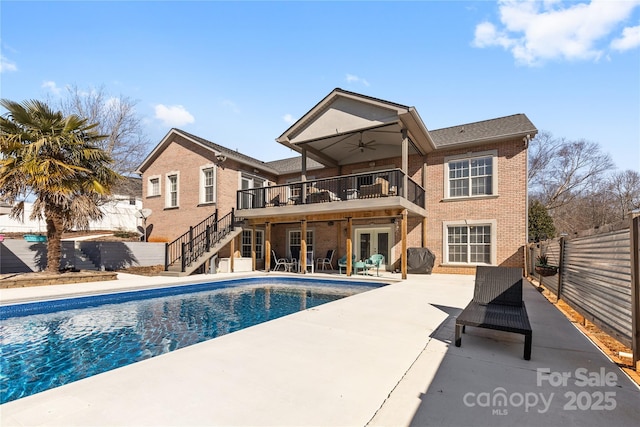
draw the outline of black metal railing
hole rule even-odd
[[[203,254],[209,251],[212,247],[223,239],[235,229],[236,218],[233,207],[231,212],[218,220],[218,209],[213,214],[195,226],[190,227],[188,231],[176,239],[172,242],[167,244],[165,248],[165,272],[170,266],[180,264],[182,272]]]
[[[388,170],[297,182],[282,185],[238,190],[237,195],[237,209],[255,209],[269,207],[309,204],[393,196],[400,196],[419,206],[424,206],[425,190],[408,176],[405,195],[405,174],[399,169]]]

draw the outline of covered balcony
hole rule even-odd
[[[248,219],[285,216],[290,217],[301,215],[329,213],[340,216],[341,213],[348,213],[384,211],[384,216],[389,216],[405,209],[411,214],[426,217],[425,204],[425,189],[399,169],[386,170],[296,182],[280,185],[240,190],[237,193],[237,202],[238,216]]]

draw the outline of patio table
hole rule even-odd
[[[356,261],[354,264],[354,274],[358,274],[358,270],[360,270],[363,272],[360,274],[367,274],[367,264],[363,261]]]

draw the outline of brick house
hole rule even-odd
[[[250,269],[270,269],[274,253],[279,258],[297,254],[301,264],[308,257],[321,258],[331,249],[336,250],[333,268],[339,256],[347,256],[347,274],[353,271],[352,260],[364,259],[374,253],[385,255],[384,269],[401,271],[406,278],[406,249],[413,247],[429,248],[436,256],[434,272],[472,274],[478,264],[523,267],[527,230],[527,146],[538,131],[524,114],[520,114],[429,131],[414,108],[339,89],[335,89],[275,140],[297,152],[301,156],[270,162],[264,162],[180,130],[172,128],[137,170],[142,175],[144,207],[154,211],[147,223],[152,227],[149,237],[151,241],[177,241],[176,248],[168,249],[168,265],[181,259],[183,266],[192,265],[190,271],[214,255],[230,258],[232,268],[235,261],[250,259]],[[222,217],[233,209],[232,232],[222,234]],[[206,247],[206,251],[193,255],[194,247]],[[211,241],[219,235],[217,248]]]

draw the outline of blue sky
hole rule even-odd
[[[430,130],[524,112],[540,130],[550,131],[554,136],[595,141],[610,154],[618,168],[640,171],[640,1],[548,1],[296,2],[212,2],[95,1],[41,2],[3,0],[0,4],[0,97],[15,100],[57,98],[72,84],[84,89],[102,86],[109,93],[135,99],[152,147],[174,126],[265,161],[289,157],[296,154],[273,140],[336,87],[415,107]]]

